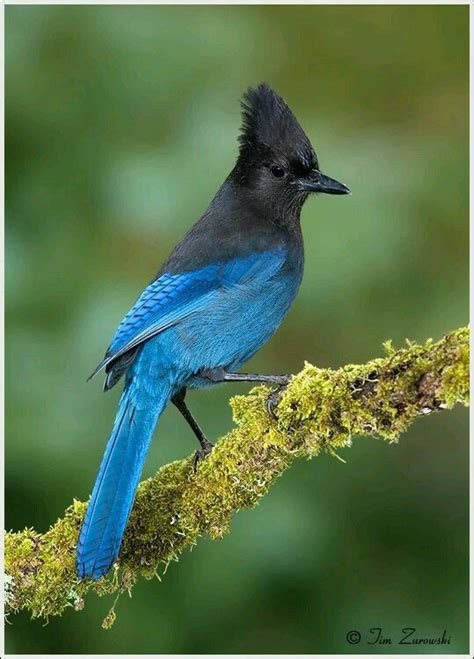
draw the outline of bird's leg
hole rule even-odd
[[[200,375],[215,383],[226,382],[259,382],[268,384],[287,385],[291,379],[291,375],[271,375],[259,374],[237,373],[231,373],[222,368],[216,368],[218,369],[202,370]]]
[[[271,375],[257,374],[231,373],[227,372],[222,368],[207,370],[200,371],[200,375],[216,383],[223,382],[259,382],[269,384],[275,384],[279,386],[271,393],[266,402],[267,411],[272,418],[276,420],[275,408],[279,401],[281,395],[291,379],[291,375]]]
[[[199,442],[201,447],[195,454],[193,461],[194,470],[196,471],[198,462],[203,459],[211,452],[214,445],[209,441],[202,430],[190,411],[185,402],[186,388],[183,388],[170,400],[177,408],[183,416],[193,431]]]

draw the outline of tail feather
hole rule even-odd
[[[152,397],[148,394],[148,400],[144,400],[145,393],[136,391],[132,383],[123,392],[113,429],[102,460],[78,541],[76,560],[76,570],[79,577],[97,579],[107,572],[118,555],[123,536],[156,422],[169,399],[168,387],[163,386],[163,390]]]

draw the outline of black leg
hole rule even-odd
[[[230,373],[221,368],[220,369],[204,370],[200,372],[200,375],[216,383],[223,382],[257,382],[280,385],[280,386],[289,384],[291,376],[287,375],[273,375],[257,374],[235,373]]]
[[[194,469],[196,470],[198,462],[203,459],[212,451],[213,445],[207,438],[187,406],[185,402],[186,389],[182,388],[171,400],[171,401],[181,413],[193,431],[199,442],[201,447],[196,453],[193,460]]]
[[[229,373],[222,369],[217,369],[201,371],[200,375],[216,383],[223,382],[259,382],[269,384],[279,385],[269,396],[266,403],[267,410],[270,416],[275,420],[277,420],[275,409],[279,401],[284,390],[291,379],[291,375],[271,375],[236,373]]]

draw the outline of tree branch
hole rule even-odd
[[[269,392],[265,387],[256,387],[248,396],[234,396],[231,403],[237,427],[219,441],[211,455],[193,473],[192,458],[174,462],[163,467],[151,478],[140,484],[120,555],[112,574],[97,581],[78,582],[74,569],[75,544],[87,504],[75,501],[45,534],[30,529],[5,535],[6,602],[7,612],[30,611],[33,617],[59,615],[68,607],[83,608],[85,594],[91,590],[101,595],[130,589],[138,577],[153,578],[160,564],[165,566],[202,535],[217,539],[228,531],[232,515],[240,509],[254,507],[275,479],[297,458],[313,458],[323,451],[332,453],[351,444],[351,438],[358,435],[378,436],[392,442],[420,415],[452,407],[457,403],[468,404],[469,386],[469,330],[462,328],[447,335],[436,344],[430,340],[424,345],[408,343],[408,348],[394,350],[389,341],[384,345],[386,355],[362,365],[348,365],[337,370],[320,369],[308,364],[294,377],[283,394],[276,411],[278,419],[273,421],[266,412],[265,402]],[[104,622],[105,627],[112,625],[115,615],[113,608]]]

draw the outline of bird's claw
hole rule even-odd
[[[278,420],[275,410],[279,403],[282,395],[287,386],[289,382],[289,377],[287,382],[280,385],[275,389],[271,393],[266,400],[266,408],[269,415],[274,421]]]
[[[192,463],[195,474],[197,470],[198,463],[206,458],[210,454],[215,445],[208,441],[202,442],[202,444],[200,449],[196,451],[195,455],[194,455]]]

